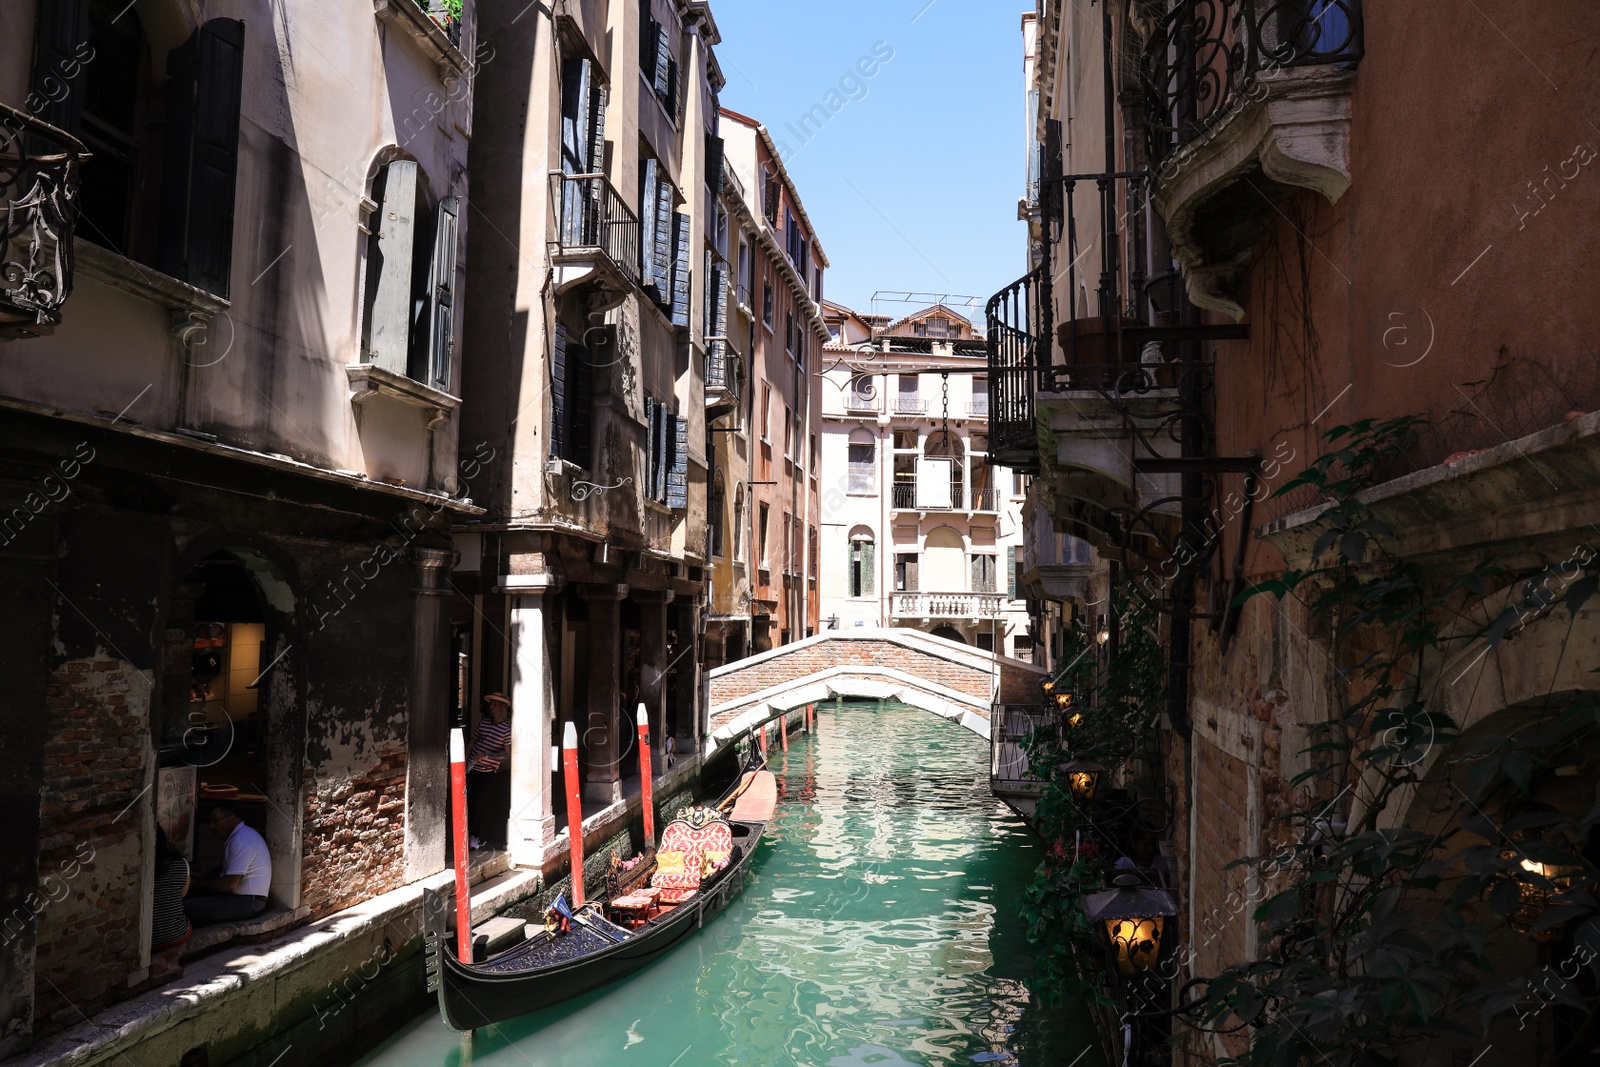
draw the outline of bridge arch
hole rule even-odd
[[[747,731],[806,705],[841,699],[887,700],[902,703],[942,716],[987,739],[991,706],[995,703],[1023,703],[1036,697],[1043,670],[1030,664],[919,631],[900,628],[857,628],[829,631],[710,671],[710,749],[715,749]]]

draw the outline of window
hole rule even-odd
[[[786,511],[782,515],[783,523],[783,574],[788,575],[794,573],[794,540],[793,535],[794,521],[790,512]]]
[[[743,485],[735,485],[734,494],[733,561],[742,563],[745,559],[746,527],[746,514],[745,491]]]
[[[989,408],[988,380],[981,378],[974,378],[972,384],[972,398],[970,404],[969,413],[975,417],[987,417]]]
[[[448,392],[453,344],[453,308],[457,266],[459,198],[441,196],[430,209],[426,178],[415,161],[396,159],[384,165],[374,182],[371,198],[378,204],[368,235],[362,340],[363,361]]]
[[[1014,658],[1031,662],[1033,649],[1031,636],[1019,634],[1013,637],[1012,645]]]
[[[859,528],[851,534],[848,564],[848,595],[856,599],[875,596],[875,544],[870,531]]]
[[[28,102],[39,118],[81,139],[93,155],[82,169],[76,233],[86,240],[221,297],[229,296],[245,23],[227,18],[210,19],[165,55],[164,107],[152,77],[152,51],[137,12],[118,0],[40,0],[37,10],[33,91]]]
[[[786,312],[785,345],[786,352],[792,357],[795,355],[795,319],[792,311]]]
[[[706,153],[706,185],[713,199],[720,196],[724,182],[725,140],[714,133],[708,132],[705,139]],[[719,220],[722,226],[726,224],[726,216],[724,214]],[[714,107],[712,111],[714,117],[717,113]]]
[[[793,449],[794,423],[790,407],[785,403],[784,412],[785,433],[784,438],[784,453],[785,457],[792,460],[794,454]]]
[[[753,238],[748,236],[741,238],[739,248],[739,284],[741,288],[740,303],[747,307],[750,307],[751,295],[754,291],[754,258],[751,245]]]
[[[770,437],[769,427],[770,417],[771,383],[763,381],[762,386],[762,399],[760,413],[759,435],[762,441],[768,441]]]
[[[775,226],[778,220],[781,197],[781,187],[775,172],[770,167],[764,166],[762,170],[763,184],[763,213],[768,222]]]
[[[769,330],[774,326],[774,290],[770,281],[765,281],[762,288],[762,321]]]
[[[994,652],[994,636],[992,632],[981,632],[975,635],[976,647],[983,651]]]
[[[818,576],[819,538],[819,530],[814,524],[810,529],[808,543],[808,573],[810,580],[814,583]]]
[[[875,441],[869,431],[862,429],[853,432],[848,445],[848,458],[847,491],[851,493],[872,494],[877,490]]]
[[[757,544],[756,549],[761,570],[770,570],[769,540],[769,506],[763,503],[759,506]]]
[[[1016,546],[1009,546],[1007,550],[1007,595],[1010,600],[1016,600],[1018,587],[1021,583],[1021,562],[1018,558],[1018,552]]]
[[[918,394],[918,375],[901,373],[898,377],[898,392],[896,410],[900,413],[920,413],[922,409]]]
[[[549,436],[552,455],[586,469],[592,465],[592,379],[595,360],[587,347],[572,340],[564,326],[556,325],[551,363],[551,428]]]
[[[725,543],[724,514],[725,497],[724,482],[720,471],[716,476],[708,506],[708,522],[710,542],[710,556],[719,558],[724,555]]]
[[[971,558],[971,592],[992,593],[996,591],[996,556],[989,554],[974,554]]]
[[[657,22],[653,17],[651,0],[641,0],[641,66],[646,82],[652,86],[655,95],[674,122],[679,122],[681,98],[679,79],[679,66],[674,45],[677,31]]]
[[[687,507],[687,444],[688,420],[672,414],[665,404],[646,395],[646,406],[649,452],[647,498],[675,510]]]
[[[791,209],[784,212],[784,226],[786,237],[786,251],[791,263],[798,267],[801,260],[801,250],[803,241],[796,217]]]
[[[919,556],[915,553],[898,553],[895,558],[895,591],[900,592],[919,592]]]
[[[809,469],[813,478],[817,477],[819,465],[819,451],[817,434],[812,433],[809,438]]]
[[[646,157],[641,163],[639,206],[640,230],[640,282],[647,295],[672,318],[674,325],[688,326],[690,287],[690,216],[674,209],[680,195],[658,160]]]

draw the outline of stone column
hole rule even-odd
[[[588,703],[584,719],[577,724],[581,743],[587,751],[588,770],[583,793],[584,800],[610,805],[621,801],[621,754],[624,750],[619,737],[621,662],[621,645],[619,601],[629,594],[626,584],[604,585],[585,584],[577,588],[587,603],[589,617],[588,632],[589,662],[580,668],[588,672]]]
[[[555,768],[551,766],[552,722],[555,706],[554,674],[550,651],[550,633],[557,628],[558,613],[550,598],[562,585],[560,578],[547,574],[506,576],[501,583],[512,596],[510,618],[511,691],[507,695],[512,699],[511,798],[507,840],[513,866],[538,868],[542,863],[545,850],[554,842],[556,831],[551,784]]]
[[[666,689],[668,606],[675,596],[670,590],[658,591],[633,590],[632,597],[640,607],[641,621],[641,689],[640,700],[647,708],[651,724],[653,772],[658,776],[665,771],[664,748],[666,733]]]
[[[445,869],[450,807],[450,773],[448,749],[449,714],[447,697],[449,676],[448,575],[456,560],[454,550],[414,547],[409,554],[416,573],[413,596],[412,663],[408,704],[405,812],[405,869],[408,883]]]

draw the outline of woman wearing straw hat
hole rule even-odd
[[[468,817],[471,830],[469,846],[474,849],[484,847],[486,837],[499,838],[488,833],[483,824],[485,803],[492,784],[508,759],[511,739],[510,701],[503,693],[489,693],[484,698],[484,716],[480,721],[468,753],[467,774]]]

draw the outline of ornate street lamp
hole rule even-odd
[[[1085,899],[1085,914],[1099,929],[1117,974],[1128,975],[1151,970],[1161,958],[1166,921],[1179,915],[1176,900],[1170,891],[1145,886],[1136,874],[1121,874],[1114,879],[1115,888],[1088,895]]]
[[[61,308],[72,289],[73,243],[81,165],[90,155],[77,139],[25,112],[0,103],[0,340],[48,335],[61,320]]]
[[[1066,778],[1070,794],[1076,800],[1083,803],[1093,801],[1105,769],[1101,764],[1081,760],[1072,760],[1058,765],[1057,771]]]

